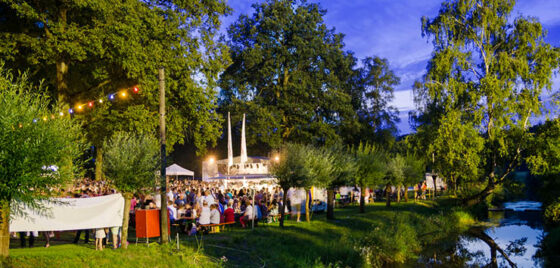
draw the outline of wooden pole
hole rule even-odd
[[[159,110],[160,118],[159,119],[160,127],[161,157],[160,188],[161,205],[160,222],[160,233],[161,243],[164,244],[168,243],[168,221],[167,216],[168,214],[167,209],[166,182],[167,184],[166,175],[166,140],[165,117],[165,79],[164,68],[160,67],[158,72],[159,88]]]

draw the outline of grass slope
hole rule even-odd
[[[287,221],[284,229],[279,228],[277,224],[261,224],[253,230],[236,227],[226,232],[195,237],[181,236],[181,251],[173,250],[175,243],[164,247],[153,242],[149,248],[144,244],[131,244],[128,251],[106,249],[102,252],[95,251],[91,241],[89,245],[79,244],[69,244],[70,238],[65,242],[54,242],[50,248],[18,249],[18,240],[12,240],[11,259],[11,266],[16,267],[220,267],[357,267],[377,266],[415,261],[419,254],[431,254],[430,250],[440,237],[459,232],[474,222],[468,215],[440,205],[436,208],[434,202],[428,201],[420,203],[406,203],[394,204],[389,209],[380,203],[368,205],[366,214],[358,214],[358,207],[349,207],[335,210],[337,220],[327,221],[324,215],[314,215],[311,223]],[[35,246],[41,246],[43,241],[39,241]]]

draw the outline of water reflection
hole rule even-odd
[[[486,228],[480,227],[473,228],[464,233],[448,234],[445,239],[434,240],[432,245],[428,245],[415,265],[409,265],[420,267],[428,266],[449,267],[542,267],[542,260],[534,257],[538,248],[539,239],[544,235],[542,217],[542,213],[539,209],[540,203],[533,203],[524,202],[520,204],[510,203],[505,211],[489,211],[487,222],[492,223],[498,226]]]

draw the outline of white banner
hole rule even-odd
[[[53,202],[42,202],[46,209],[39,211],[35,211],[25,206],[23,213],[14,213],[10,222],[10,232],[33,231],[58,231],[88,229],[121,226],[123,217],[124,199],[121,194],[114,194],[105,196],[86,198],[53,198]]]

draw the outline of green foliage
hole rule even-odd
[[[542,125],[536,127],[535,135],[533,138],[528,157],[527,158],[527,162],[533,174],[541,175],[548,174],[556,174],[560,173],[560,119],[555,119],[553,120],[548,120]]]
[[[289,189],[290,187],[299,188],[307,188],[313,185],[312,176],[312,170],[310,169],[309,160],[313,148],[312,146],[289,143],[282,146],[279,151],[279,160],[271,164],[269,168],[270,173],[275,177],[279,186],[283,189]]]
[[[342,148],[342,146],[335,146],[330,148],[329,154],[333,157],[331,174],[330,175],[330,180],[326,187],[332,188],[340,186],[347,185],[351,184],[356,176],[359,166],[352,154],[347,148]]]
[[[103,169],[108,179],[116,188],[125,193],[136,193],[155,185],[156,173],[159,161],[159,148],[158,141],[150,135],[134,135],[123,132],[117,132],[111,139],[104,143],[104,158]]]
[[[383,130],[389,130],[391,134],[396,133],[396,127],[395,123],[399,121],[398,114],[398,110],[390,104],[394,96],[394,87],[400,83],[400,78],[396,76],[390,68],[388,60],[380,57],[366,57],[362,62],[362,67],[356,70],[356,77],[353,82],[355,83],[351,89],[352,103],[358,115],[360,126],[355,136],[361,140],[375,140],[381,143],[385,142]]]
[[[459,157],[464,157],[463,167],[477,167],[482,170],[481,176],[487,181],[487,188],[468,200],[477,202],[492,192],[494,186],[508,180],[508,175],[519,165],[522,150],[526,147],[528,139],[528,122],[530,117],[542,115],[544,108],[543,103],[539,98],[544,90],[551,90],[553,70],[558,67],[558,51],[544,41],[545,34],[540,23],[534,18],[520,16],[512,19],[510,15],[514,7],[514,1],[481,1],[453,0],[442,3],[438,16],[432,19],[424,17],[422,21],[422,33],[433,41],[434,49],[424,81],[415,86],[415,98],[421,114],[421,119],[426,125],[428,135],[434,131],[448,137],[452,132],[457,137],[472,137],[475,141],[467,144],[468,148],[453,144],[463,142],[452,139],[426,139],[427,144],[433,143],[435,147],[449,154],[456,152],[470,152]],[[476,131],[483,137],[483,148],[480,154],[480,141],[476,140]],[[454,133],[452,129],[461,125],[466,126]],[[443,145],[435,143],[451,143],[450,150]],[[435,158],[446,158],[446,155],[436,155]]]
[[[357,165],[357,169],[354,178],[354,183],[361,186],[373,186],[381,184],[386,174],[387,164],[386,153],[382,150],[374,145],[366,143],[360,143],[359,145],[351,148],[351,152]]]
[[[356,120],[349,93],[350,79],[354,74],[352,67],[355,61],[351,54],[343,50],[343,35],[335,33],[334,29],[328,29],[323,20],[326,11],[321,9],[318,4],[292,0],[271,0],[253,5],[255,12],[251,15],[241,15],[238,19],[228,30],[230,39],[231,57],[233,62],[220,77],[221,97],[221,107],[225,110],[247,113],[249,142],[271,148],[278,148],[282,141],[327,145],[338,144],[341,140],[340,133],[342,129],[355,128]]]
[[[459,111],[451,111],[440,118],[440,127],[438,128],[433,141],[428,147],[427,153],[434,155],[433,169],[438,172],[454,189],[460,180],[463,184],[474,181],[478,181],[479,177],[479,169],[483,156],[484,139],[472,125],[462,123],[460,119],[461,115]]]
[[[172,145],[187,140],[196,147],[199,153],[203,153],[207,145],[213,145],[220,134],[221,119],[216,112],[216,78],[229,62],[228,50],[224,43],[216,40],[217,31],[220,26],[220,16],[228,13],[229,9],[223,0],[197,1],[94,1],[72,0],[61,3],[54,1],[18,1],[6,0],[0,3],[0,15],[4,18],[0,26],[0,54],[10,68],[17,70],[30,70],[32,81],[44,81],[51,91],[51,95],[55,96],[67,106],[98,98],[109,93],[139,85],[142,97],[127,100],[124,104],[117,103],[101,109],[109,109],[77,116],[93,124],[84,124],[90,142],[99,146],[116,131],[127,129],[137,122],[147,122],[133,127],[140,132],[152,132],[158,121],[156,114],[158,110],[158,68],[164,67],[166,72],[167,120],[167,144]]]
[[[404,157],[399,154],[397,154],[390,158],[387,163],[386,176],[385,175],[386,182],[392,185],[397,186],[402,186],[404,182],[405,178],[406,160]]]
[[[319,187],[329,187],[333,181],[338,178],[334,173],[335,171],[342,172],[339,168],[343,168],[339,166],[335,166],[335,157],[330,150],[325,147],[315,147],[307,146],[309,150],[308,153],[308,158],[306,161],[307,168],[309,169],[309,176],[308,180],[311,185]]]
[[[83,138],[78,121],[72,119],[67,116],[63,117],[58,116],[55,112],[59,106],[53,104],[49,98],[45,95],[43,87],[34,85],[28,81],[27,75],[12,76],[0,63],[0,201],[10,203],[13,199],[32,207],[37,207],[40,200],[48,198],[53,194],[57,187],[73,178],[79,167],[78,158],[82,155],[83,145]],[[51,165],[58,167],[58,171],[50,170]],[[19,213],[17,207],[14,213]],[[52,119],[53,114],[57,115]]]
[[[425,168],[424,161],[420,158],[413,154],[407,154],[405,157],[405,165],[403,173],[404,173],[404,182],[405,186],[415,184],[423,180]]]
[[[551,225],[556,226],[560,226],[560,199],[559,197],[556,201],[551,204],[545,209],[544,216],[545,220]]]

